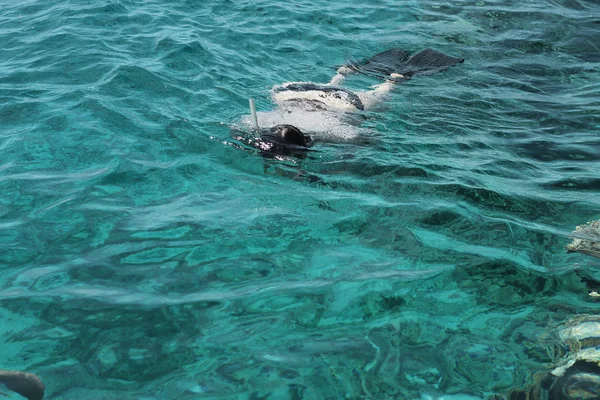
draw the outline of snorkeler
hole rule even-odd
[[[297,155],[307,151],[314,142],[311,134],[324,132],[341,137],[350,136],[348,126],[349,115],[371,109],[386,98],[390,91],[399,83],[420,74],[427,75],[443,71],[450,67],[463,62],[464,59],[453,57],[431,49],[426,49],[410,57],[407,52],[398,48],[393,48],[364,60],[339,67],[329,83],[319,84],[308,82],[289,82],[274,86],[270,93],[277,109],[269,113],[260,113],[260,125],[269,127],[259,130],[259,136],[245,141],[260,150],[266,155]],[[340,86],[349,74],[359,73],[385,80],[382,84],[374,85],[370,91],[351,91]]]

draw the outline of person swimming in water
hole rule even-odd
[[[311,82],[289,82],[274,86],[271,91],[272,100],[278,107],[272,112],[259,114],[261,126],[270,126],[259,130],[259,136],[244,141],[260,150],[265,155],[304,155],[314,142],[314,134],[335,136],[344,138],[357,136],[356,129],[349,129],[348,119],[350,115],[372,109],[376,105],[384,100],[397,84],[418,75],[428,75],[443,71],[452,66],[463,62],[463,59],[446,55],[433,49],[426,49],[411,57],[408,52],[398,48],[393,48],[362,61],[342,66],[327,84],[319,84]],[[359,73],[385,80],[382,84],[374,85],[370,91],[351,91],[340,86],[349,74]],[[237,139],[244,139],[243,135]]]

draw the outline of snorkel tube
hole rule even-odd
[[[255,103],[253,98],[249,98],[249,103],[251,115],[252,120],[256,131],[259,131],[259,127],[258,123],[256,110]]]

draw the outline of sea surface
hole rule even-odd
[[[46,385],[46,399],[483,399],[528,387],[557,364],[564,348],[555,331],[572,319],[599,313],[600,303],[588,295],[590,282],[600,281],[600,259],[564,251],[574,227],[600,217],[600,3],[594,0],[338,1],[314,0],[82,1],[2,0],[0,4],[0,368],[35,372]],[[328,82],[340,65],[396,47],[415,53],[428,47],[465,59],[464,63],[436,75],[416,77],[397,86],[386,103],[360,115],[360,136],[317,141],[308,156],[271,158],[235,138],[234,131],[247,128],[248,98],[255,98],[259,112],[271,111],[270,87],[288,81]],[[362,75],[348,77],[346,88],[364,90],[381,81]]]

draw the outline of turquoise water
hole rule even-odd
[[[33,371],[45,382],[48,399],[373,399],[484,398],[527,386],[557,362],[555,328],[578,315],[598,313],[598,306],[581,277],[600,279],[600,260],[563,250],[574,227],[600,216],[600,5],[592,0],[470,1],[224,1],[47,1],[0,2],[0,368]],[[361,139],[317,142],[309,158],[270,160],[234,140],[231,131],[248,112],[248,97],[255,97],[260,112],[272,109],[268,90],[277,83],[298,80],[326,82],[345,61],[366,57],[395,46],[416,52],[429,46],[467,61],[441,74],[416,78],[398,86],[388,103],[365,115]],[[378,81],[359,75],[348,80],[348,88],[364,89]]]

